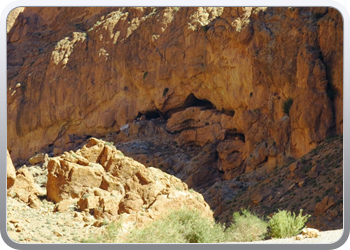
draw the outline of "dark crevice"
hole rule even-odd
[[[217,162],[219,159],[219,154],[215,149],[214,154],[214,162]]]
[[[137,119],[141,119],[141,118],[146,120],[150,120],[160,118],[164,117],[163,116],[163,114],[158,110],[151,110],[153,111],[149,111],[143,112],[144,113],[139,112],[136,118]]]
[[[195,95],[191,93],[186,99],[183,105],[185,107],[183,108],[192,107],[203,107],[209,109],[215,109],[215,107],[209,100],[203,99],[197,99]]]
[[[268,161],[268,157],[267,155],[263,161],[258,164],[260,165],[266,163]]]
[[[180,107],[167,111],[165,114],[166,119],[170,117],[173,114],[177,112],[182,111],[190,107],[201,107],[204,109],[215,109],[215,107],[209,100],[203,99],[199,99],[192,93],[191,93]]]
[[[232,117],[234,116],[235,112],[234,110],[225,109],[224,108],[221,112],[226,115]]]
[[[225,139],[232,140],[236,140],[234,141],[240,140],[244,142],[245,142],[245,135],[243,133],[239,133],[235,130],[228,130],[226,131],[226,135]]]

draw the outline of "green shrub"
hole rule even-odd
[[[248,242],[260,240],[264,239],[267,232],[267,228],[268,224],[257,216],[247,210],[242,210],[241,213],[236,211],[233,215],[232,223],[230,227],[226,231],[226,237],[227,241],[232,242]]]
[[[122,228],[122,223],[121,221],[117,223],[115,222],[113,222],[107,226],[105,231],[102,235],[95,237],[96,236],[91,236],[87,239],[82,239],[81,242],[84,243],[114,243],[118,242],[118,236]]]
[[[212,220],[202,216],[200,211],[189,209],[185,207],[172,212],[166,217],[154,222],[146,228],[132,230],[128,236],[126,242],[129,243],[213,243],[225,241],[224,228],[221,224],[217,224]]]
[[[289,112],[291,107],[293,103],[293,99],[292,98],[288,98],[283,104],[282,106],[283,112],[289,116]]]
[[[114,142],[104,142],[106,146],[109,146],[113,148],[116,148],[114,144]]]
[[[148,73],[148,71],[145,71],[143,75],[143,79],[145,79],[147,77]]]
[[[304,227],[306,222],[310,216],[311,215],[306,215],[302,216],[302,212],[303,210],[301,209],[299,214],[297,217],[294,212],[292,213],[289,211],[284,210],[282,211],[279,210],[278,213],[274,214],[270,219],[268,224],[270,229],[270,233],[269,233],[272,238],[287,238],[292,237],[300,233],[301,231]]]
[[[165,97],[169,90],[169,88],[165,88],[163,91],[163,97]]]

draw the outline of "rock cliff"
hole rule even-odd
[[[19,16],[14,21],[8,22],[8,80],[7,84],[8,124],[8,149],[15,166],[38,159],[46,152],[51,157],[60,155],[69,150],[75,150],[87,139],[93,136],[115,144],[119,150],[148,167],[153,166],[176,176],[196,190],[202,193],[217,215],[224,211],[225,202],[254,184],[259,183],[277,169],[282,169],[315,148],[327,138],[343,132],[343,21],[340,13],[332,8],[197,7],[131,8],[45,8],[31,7],[12,13]],[[251,194],[253,203],[257,204],[271,196],[271,190],[262,189],[262,193]],[[220,193],[211,191],[220,186]],[[58,201],[61,194],[52,196]]]
[[[8,34],[8,147],[14,160],[27,159],[35,153],[48,146],[68,149],[71,144],[71,136],[102,135],[112,131],[119,131],[122,125],[132,121],[140,114],[158,114],[164,117],[169,117],[178,110],[206,103],[218,112],[231,114],[232,118],[224,129],[245,135],[243,159],[248,157],[260,142],[271,140],[276,142],[277,155],[284,154],[299,157],[309,151],[328,135],[342,131],[342,39],[343,25],[341,15],[337,10],[329,8],[86,8],[27,8],[20,13]],[[283,113],[282,106],[289,97],[293,100],[288,117]]]

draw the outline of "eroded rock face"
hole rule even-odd
[[[132,159],[125,156],[118,150],[114,146],[106,145],[104,141],[90,138],[84,147],[74,152],[73,151],[67,152],[58,157],[51,158],[48,164],[47,198],[59,204],[66,200],[77,199],[78,208],[82,211],[93,211],[95,218],[107,218],[111,220],[116,219],[119,215],[124,213],[129,214],[141,213],[145,214],[146,218],[153,219],[167,212],[170,208],[175,209],[181,206],[187,206],[199,209],[206,216],[211,217],[212,213],[208,205],[200,194],[193,191],[189,191],[188,186],[179,179],[153,167],[148,168]]]
[[[8,146],[16,166],[33,156],[44,153],[54,156],[79,148],[86,139],[93,136],[115,143],[122,152],[148,167],[152,166],[170,173],[205,195],[212,208],[219,215],[227,210],[227,198],[247,188],[241,182],[249,184],[262,181],[273,172],[313,149],[330,134],[342,133],[343,29],[341,14],[330,8],[198,8],[26,8],[18,17],[8,35]],[[135,175],[132,163],[120,153],[96,140],[92,140],[78,151],[71,151],[51,160],[49,166],[51,173],[49,189],[52,200],[58,201],[74,197],[80,200],[82,208],[94,210],[96,217],[106,213],[113,216],[121,212],[132,213],[155,198],[144,190],[145,185],[153,185],[143,174]],[[271,195],[257,192],[246,196],[254,204],[259,205],[272,199]],[[319,179],[319,172],[311,171],[307,176],[311,179]],[[162,204],[162,199],[169,202],[166,197],[158,195],[153,204]],[[301,178],[294,186],[302,187],[308,184]],[[135,188],[141,192],[131,193],[127,187]],[[111,198],[104,192],[113,192],[116,198]],[[284,107],[288,100],[293,100],[289,108]],[[130,182],[120,183],[124,175]]]
[[[245,136],[245,152],[242,156],[245,160],[260,142],[272,139],[276,142],[277,154],[298,157],[313,148],[330,133],[342,131],[342,34],[343,30],[341,14],[331,8],[199,8],[26,8],[19,15],[8,34],[8,145],[16,162],[20,159],[27,160],[40,150],[58,153],[74,148],[89,135],[96,136],[119,130],[123,125],[135,119],[140,114],[160,114],[164,116],[178,116],[175,111],[196,106],[200,102],[228,115],[229,119],[215,121],[210,125],[202,124],[203,119],[210,122],[212,118],[205,118],[207,111],[198,111],[194,121],[169,125],[170,131],[183,133],[181,143],[187,143],[193,140],[201,146],[207,143],[223,140],[223,131],[229,126]],[[290,97],[294,100],[287,120],[282,110],[283,103]],[[180,131],[181,126],[197,126],[197,131],[188,130]]]

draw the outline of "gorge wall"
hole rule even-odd
[[[303,203],[291,209],[304,208],[306,212],[314,213],[322,228],[337,228],[342,222],[342,192],[339,186],[342,181],[342,139],[329,143],[326,139],[343,132],[343,21],[340,13],[332,8],[266,8],[262,7],[244,8],[231,7],[219,8],[210,7],[128,8],[36,8],[18,9],[10,13],[8,20],[7,147],[15,166],[27,163],[34,164],[46,152],[50,157],[62,155],[66,151],[79,149],[88,138],[95,137],[114,144],[119,150],[148,167],[153,166],[177,177],[202,194],[219,220],[227,222],[229,214],[243,203],[238,197],[247,198],[247,203],[267,212],[274,209],[287,209],[291,202],[296,205],[303,198]],[[319,198],[321,190],[326,190],[323,201]],[[331,196],[333,203],[327,203]]]
[[[239,146],[242,159],[247,159],[263,147],[270,148],[272,165],[285,160],[288,156],[299,157],[308,152],[329,135],[342,132],[342,83],[343,24],[339,11],[330,8],[139,8],[38,8],[24,8],[8,33],[8,148],[14,161],[25,160],[41,150],[48,150],[48,146],[65,150],[72,146],[72,136],[97,136],[120,130],[121,126],[134,120],[142,114],[156,114],[170,120],[175,112],[204,103],[224,116],[218,122],[223,135],[215,139],[224,140],[229,134],[244,136],[244,142]],[[293,100],[288,116],[284,113],[282,107],[289,97]],[[253,159],[253,166],[267,159]],[[183,119],[194,120],[190,115]],[[182,132],[175,129],[170,132]]]

